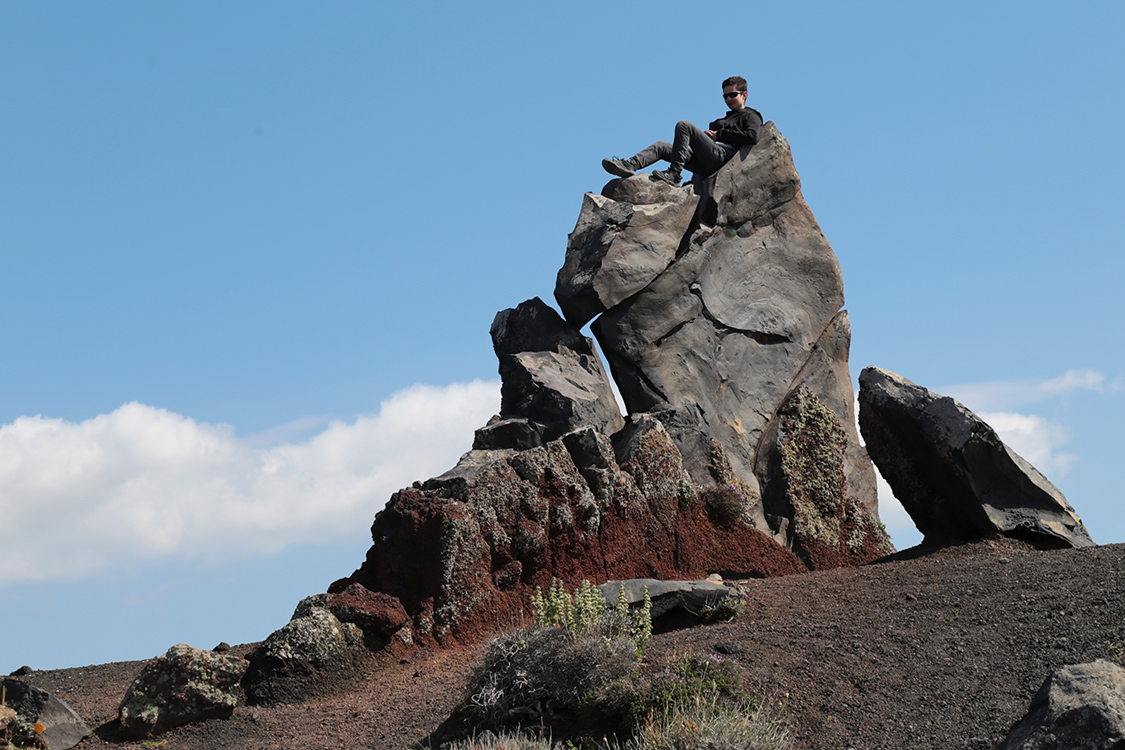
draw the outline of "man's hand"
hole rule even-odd
[[[705,131],[706,135],[710,137],[713,140],[717,141],[717,131],[712,130],[709,130]]]

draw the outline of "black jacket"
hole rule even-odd
[[[738,147],[757,144],[760,134],[760,130],[764,120],[761,115],[756,109],[745,107],[741,110],[728,112],[726,116],[709,124],[709,129],[716,132],[716,141]]]

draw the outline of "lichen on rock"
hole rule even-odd
[[[890,541],[882,527],[857,499],[848,495],[844,464],[848,442],[846,433],[836,416],[806,386],[799,386],[785,401],[780,411],[779,441],[780,462],[786,497],[793,510],[794,545],[811,566],[818,569],[858,564],[894,552]]]

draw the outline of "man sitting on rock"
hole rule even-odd
[[[658,141],[629,159],[603,159],[602,166],[607,172],[620,177],[631,177],[638,171],[662,159],[671,163],[669,169],[652,171],[652,178],[661,180],[673,186],[680,185],[682,169],[687,168],[696,176],[707,177],[719,170],[741,146],[757,143],[763,121],[761,114],[754,109],[746,106],[747,82],[743,77],[735,76],[723,81],[723,97],[730,111],[722,118],[710,123],[708,131],[703,131],[689,121],[683,120],[677,123],[673,143]]]

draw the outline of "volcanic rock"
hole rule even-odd
[[[1052,750],[1056,748],[1087,748],[1091,750],[1111,750],[1125,746],[1125,669],[1103,659],[1091,663],[1062,667],[1051,674],[1033,697],[1027,714],[1013,726],[1007,737],[994,750]]]
[[[372,529],[374,544],[359,571],[330,587],[334,592],[356,583],[399,599],[411,618],[414,637],[424,643],[452,644],[475,641],[495,629],[497,622],[513,622],[529,614],[530,594],[537,585],[547,590],[555,577],[574,585],[582,580],[603,581],[609,578],[700,578],[716,572],[732,577],[762,577],[803,571],[804,567],[788,550],[748,523],[715,524],[684,470],[678,450],[659,421],[651,419],[632,431],[616,455],[608,438],[589,427],[525,451],[472,451],[452,470],[415,488],[401,489],[378,515]]]
[[[7,706],[15,711],[21,721],[27,726],[42,725],[43,731],[37,736],[51,750],[66,750],[76,745],[91,733],[84,721],[64,700],[49,692],[20,680],[5,678],[0,683],[3,689]]]
[[[181,644],[172,647],[163,656],[150,660],[126,692],[119,709],[120,731],[124,736],[135,739],[151,737],[175,727],[206,719],[230,717],[238,702],[234,691],[247,667],[246,659],[222,655]]]
[[[623,422],[604,369],[591,341],[537,297],[511,309],[498,312],[490,330],[502,377],[501,410],[499,418],[478,431],[474,444],[477,450],[508,448],[525,449],[540,445],[581,427],[590,426],[608,435],[620,428]]]
[[[738,594],[720,580],[666,581],[651,579],[631,579],[622,581],[611,580],[598,587],[609,609],[616,607],[623,586],[627,604],[634,609],[642,604],[646,591],[651,603],[650,615],[654,619],[672,611],[683,610],[698,616],[712,609],[726,597]]]
[[[1094,544],[1082,522],[1061,492],[1030,464],[1003,443],[992,428],[955,399],[934,393],[888,370],[868,366],[860,373],[860,426],[869,451],[885,480],[925,537],[967,540],[998,534],[1020,537],[1046,547],[1086,547]]]
[[[342,623],[326,607],[330,597],[326,593],[302,600],[289,623],[273,633],[248,655],[249,664],[242,682],[249,704],[260,705],[301,702],[314,695],[344,687],[363,671],[368,653],[361,628],[353,623]]]
[[[701,200],[692,222],[664,226],[661,244],[651,239],[652,225],[636,225],[636,216],[620,204],[643,192],[623,188],[649,179],[645,174],[610,183],[605,191],[616,198],[587,196],[555,293],[560,306],[575,325],[586,321],[587,287],[601,283],[600,262],[606,242],[588,243],[586,237],[613,237],[609,247],[636,245],[664,247],[662,258],[672,254],[672,263],[648,281],[650,267],[643,261],[645,284],[630,296],[598,294],[599,300],[619,299],[591,324],[630,415],[651,414],[663,423],[680,451],[693,483],[703,486],[726,482],[716,474],[715,445],[721,447],[732,475],[751,493],[762,493],[771,531],[792,545],[799,524],[780,484],[760,487],[776,458],[776,425],[782,405],[800,385],[810,390],[836,417],[844,433],[844,493],[867,518],[861,522],[880,536],[873,469],[854,429],[853,393],[847,364],[850,334],[838,261],[803,198],[789,146],[772,122],[765,124],[759,144],[744,148],[714,176],[694,187]],[[884,534],[876,546],[848,558],[848,563],[876,558],[891,548]],[[647,202],[663,195],[669,206],[681,206],[689,187],[643,196]],[[845,564],[843,557],[823,557],[820,564]],[[617,283],[611,288],[620,291],[631,287]],[[584,273],[595,266],[600,274]]]
[[[555,296],[567,320],[579,327],[641,290],[666,269],[673,260],[695,212],[698,198],[689,188],[675,189],[665,183],[654,183],[646,174],[610,183],[615,189],[614,199],[590,193],[585,195],[577,224],[569,238],[564,266],[558,272]]]
[[[362,567],[329,588],[337,596],[354,584],[399,600],[411,622],[403,630],[425,645],[474,641],[527,614],[534,587],[633,578],[694,579],[717,573],[727,578],[761,577],[870,561],[894,550],[878,522],[874,469],[856,434],[848,356],[850,336],[839,263],[804,200],[788,144],[770,122],[756,147],[744,147],[713,177],[677,189],[642,175],[608,182],[600,195],[586,194],[554,292],[565,319],[537,298],[498,313],[490,329],[503,383],[501,412],[477,432],[472,448],[450,472],[396,493],[372,524],[373,544]],[[596,316],[592,327],[629,411],[623,420],[593,342],[579,330]]]
[[[399,601],[395,598],[380,592],[373,592],[358,584],[352,584],[341,592],[328,597],[325,607],[342,623],[354,623],[362,629],[384,636],[391,636],[409,623],[409,618]]]
[[[759,454],[759,472],[763,478],[768,517],[792,519],[792,547],[811,568],[820,569],[860,564],[895,551],[875,517],[859,500],[849,493],[845,470],[849,448],[854,445],[837,416],[803,383],[786,398],[766,433],[764,442],[770,449]]]

